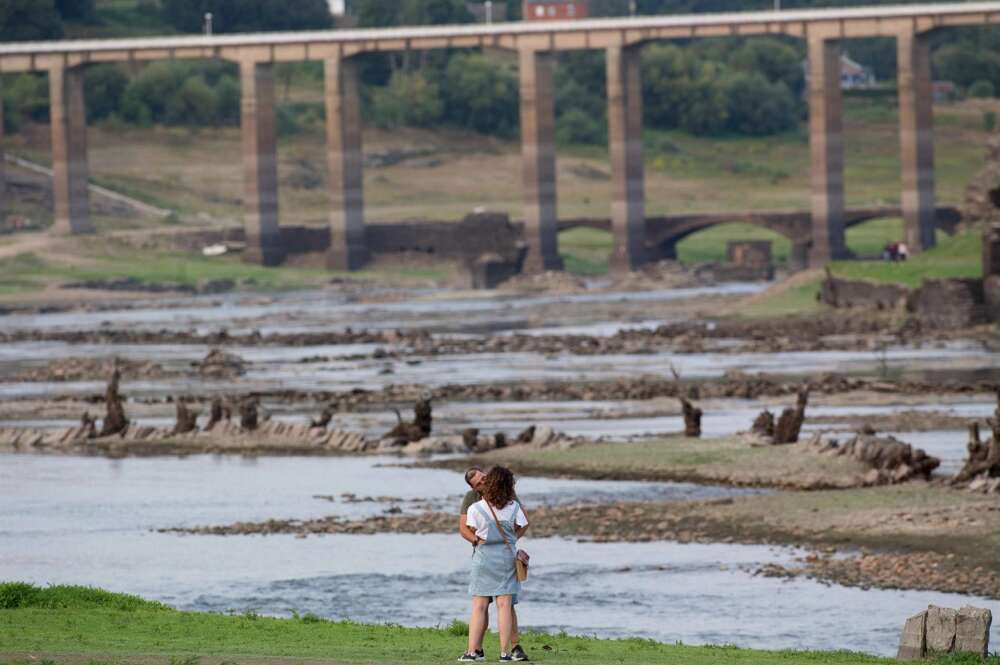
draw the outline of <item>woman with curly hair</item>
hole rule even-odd
[[[472,622],[482,622],[491,599],[496,599],[501,651],[500,661],[519,661],[528,659],[520,645],[513,643],[513,599],[520,591],[520,583],[516,575],[515,556],[517,541],[528,528],[528,520],[514,492],[515,480],[511,470],[498,466],[491,468],[482,483],[481,490],[483,498],[468,509],[466,523],[476,534],[469,591],[473,599]],[[483,656],[472,643],[472,636],[480,634],[484,626],[473,626],[470,621],[470,649],[460,660],[482,660]]]

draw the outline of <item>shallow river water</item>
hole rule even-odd
[[[97,458],[0,455],[0,578],[35,582],[89,584],[157,599],[183,609],[279,615],[309,612],[325,617],[424,626],[445,625],[467,614],[466,575],[470,549],[457,535],[296,536],[232,537],[161,534],[151,529],[333,514],[359,518],[386,510],[388,503],[344,503],[340,493],[392,495],[404,509],[415,498],[456,512],[463,486],[460,473],[376,465],[390,460],[371,458],[259,458],[209,457],[110,460]],[[798,552],[790,548],[662,543],[600,544],[526,537],[521,543],[533,553],[533,572],[518,610],[522,624],[531,628],[610,637],[641,636],[671,642],[724,644],[766,648],[852,649],[890,655],[905,618],[932,603],[956,607],[974,599],[949,594],[851,589],[803,580],[780,580],[752,574],[764,563],[792,564]],[[543,503],[619,499],[679,500],[727,495],[735,491],[675,484],[524,479],[518,489],[529,508]],[[1000,602],[975,599],[975,603],[1000,613]],[[317,500],[313,495],[333,495],[337,501]]]
[[[186,609],[289,615],[292,611],[336,618],[430,626],[467,618],[466,572],[471,549],[456,535],[215,537],[158,533],[154,529],[330,515],[360,519],[389,510],[456,510],[464,486],[460,475],[449,471],[400,468],[397,458],[193,457],[125,459],[0,454],[0,579],[94,585],[153,598]],[[1000,614],[1000,602],[938,593],[850,589],[802,579],[783,580],[753,575],[765,563],[792,565],[801,553],[791,548],[663,543],[604,544],[527,538],[535,566],[518,611],[524,626],[551,631],[770,648],[850,649],[893,654],[904,619],[932,603],[955,607],[972,602]],[[614,355],[596,357],[523,353],[435,356],[401,362],[343,357],[372,354],[375,345],[235,348],[251,365],[247,376],[223,382],[188,378],[124,382],[129,397],[276,389],[327,390],[378,389],[391,384],[469,384],[532,380],[587,381],[680,371],[685,379],[718,377],[731,370],[796,377],[829,370],[875,376],[880,372],[1000,371],[1000,356],[973,344],[956,343],[935,347],[890,349],[881,357],[869,352]],[[724,286],[707,289],[512,298],[470,297],[371,304],[328,293],[181,299],[161,306],[110,311],[0,317],[0,330],[149,329],[279,333],[357,329],[420,328],[439,334],[613,334],[623,328],[648,328],[676,319],[669,304],[684,298],[755,292],[761,286]],[[683,429],[676,401],[457,403],[435,405],[435,428],[446,433],[473,427],[512,434],[531,424],[548,424],[571,435],[616,440]],[[742,494],[744,490],[677,484],[523,478],[518,491],[527,506],[621,500],[679,501]],[[181,368],[204,357],[208,347],[175,345],[123,346],[26,342],[0,346],[0,377],[59,358],[123,356]],[[811,416],[885,415],[904,410],[933,410],[976,419],[991,414],[995,403],[981,394],[962,401],[811,407]],[[777,411],[792,400],[719,400],[705,413],[704,434],[717,437],[746,429],[763,406]],[[31,383],[0,380],[0,400],[101,393],[100,382]],[[965,433],[946,431],[896,434],[943,459],[942,472],[953,473],[964,455]],[[391,427],[395,416],[386,412],[338,415],[338,425],[376,435]],[[65,427],[74,421],[23,416],[0,426]],[[140,424],[167,425],[173,420],[167,407],[138,415]],[[305,407],[268,404],[276,418],[301,421]],[[346,502],[342,494],[394,497],[391,501]],[[838,436],[850,426],[807,425]],[[331,361],[301,363],[304,357],[329,356]],[[1000,643],[999,621],[993,643]]]

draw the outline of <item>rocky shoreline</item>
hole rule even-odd
[[[513,334],[467,337],[443,337],[421,330],[356,331],[349,328],[339,332],[270,333],[230,334],[227,330],[205,333],[190,331],[120,329],[61,331],[25,330],[0,333],[0,344],[24,342],[56,342],[78,344],[242,346],[246,347],[275,346],[303,347],[372,344],[381,346],[374,352],[383,358],[494,353],[565,353],[577,355],[640,354],[668,352],[683,354],[706,353],[762,353],[824,351],[878,351],[892,345],[933,344],[956,340],[976,341],[992,348],[1000,348],[995,328],[990,326],[954,329],[929,327],[914,320],[895,321],[891,315],[880,313],[857,314],[781,320],[754,320],[726,319],[665,324],[653,329],[627,329],[610,336]],[[302,362],[331,360],[326,356],[315,356]]]
[[[1000,598],[1000,567],[987,551],[977,558],[960,551],[951,551],[946,541],[917,551],[906,536],[884,535],[876,545],[862,532],[851,536],[849,527],[841,526],[836,534],[822,528],[799,530],[742,523],[737,519],[723,517],[723,511],[749,499],[728,498],[692,503],[616,503],[530,508],[532,538],[558,537],[599,543],[672,541],[686,543],[764,544],[811,548],[796,567],[766,566],[755,573],[781,577],[805,576],[822,581],[850,586],[890,589],[913,589],[970,594],[995,599]],[[261,522],[190,528],[162,528],[158,532],[190,535],[235,536],[293,535],[300,538],[333,534],[374,535],[384,533],[423,534],[452,534],[455,530],[455,515],[430,511],[404,514],[396,505],[382,514],[358,521],[332,517],[304,520],[269,520]],[[976,513],[985,510],[991,522],[1000,524],[1000,502],[985,505],[977,504],[970,509]],[[934,528],[946,526],[948,520],[936,520]],[[927,486],[925,492],[947,491]]]

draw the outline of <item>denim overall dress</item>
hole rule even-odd
[[[505,543],[492,513],[479,502],[472,507],[485,516],[488,526],[487,542],[482,542],[474,548],[469,589],[470,596],[484,596],[493,597],[507,595],[518,596],[521,583],[517,580],[513,553],[517,547],[517,540],[515,532],[515,524],[513,520],[500,520],[499,524],[510,543],[510,547]]]

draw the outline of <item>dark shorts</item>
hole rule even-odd
[[[518,595],[516,593],[513,597],[512,601],[512,605],[517,605],[519,601],[518,599]],[[494,600],[494,597],[489,597],[488,604],[492,604]]]

